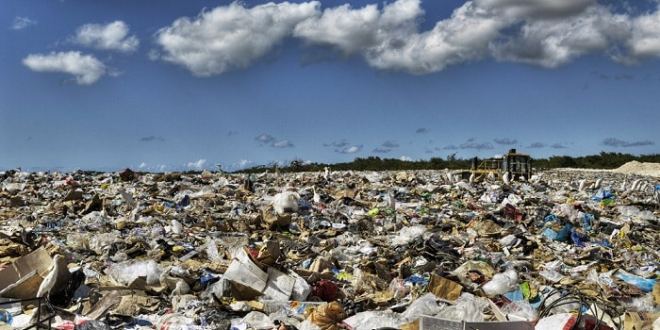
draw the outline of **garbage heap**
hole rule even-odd
[[[621,174],[553,171],[539,173],[526,182],[468,181],[444,171],[227,174],[219,173],[139,173],[128,170],[116,173],[32,173],[17,171],[0,172],[0,329],[20,328],[40,323],[59,329],[359,329],[645,329],[659,326],[658,243],[659,186],[656,179]]]

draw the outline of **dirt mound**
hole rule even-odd
[[[644,162],[632,161],[625,164],[618,168],[613,170],[613,172],[618,173],[640,175],[651,176],[656,177],[660,177],[660,163],[650,163]]]

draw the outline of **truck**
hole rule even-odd
[[[510,180],[517,180],[521,178],[528,180],[532,175],[532,159],[528,154],[518,153],[516,149],[510,149],[507,153],[501,156],[480,160],[476,157],[472,159],[470,170],[461,172],[461,177],[471,177],[475,181],[479,181],[488,177],[502,180],[507,172]]]

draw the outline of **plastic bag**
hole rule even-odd
[[[183,230],[183,226],[182,225],[179,221],[176,220],[172,220],[171,225],[171,229],[174,234],[178,235],[182,234]]]
[[[401,317],[407,322],[411,322],[415,320],[420,318],[422,315],[433,316],[439,313],[444,307],[445,309],[446,304],[438,302],[438,300],[433,293],[428,293],[413,301],[403,313],[401,313]]]
[[[518,275],[516,271],[511,268],[503,273],[495,274],[491,280],[482,286],[483,291],[489,296],[500,295],[513,290],[516,289],[518,280]]]
[[[416,238],[421,236],[427,231],[426,227],[421,225],[405,227],[400,230],[398,235],[392,241],[392,245],[397,246],[405,245],[407,244]]]
[[[128,261],[111,265],[105,272],[123,285],[129,285],[136,279],[139,277],[146,277],[146,281],[148,285],[154,285],[158,283],[162,270],[158,264],[153,260],[139,260],[135,261]]]
[[[156,329],[179,330],[199,330],[204,329],[200,326],[194,325],[194,320],[190,318],[184,316],[180,314],[173,313],[171,314],[166,314],[161,317],[156,325]]]
[[[257,311],[252,311],[242,318],[241,322],[248,324],[252,328],[257,330],[261,330],[270,329],[274,327],[274,323],[273,322],[268,315]]]
[[[575,315],[570,314],[566,313],[562,313],[543,318],[539,320],[535,327],[536,330],[547,330],[568,329],[572,329],[577,321]]]
[[[391,281],[389,286],[388,289],[393,295],[395,299],[400,299],[406,296],[410,292],[409,288],[405,286],[405,281],[399,278],[396,278]]]
[[[93,235],[89,239],[89,249],[92,250],[99,255],[103,254],[105,249],[109,249],[112,244],[119,241],[119,232],[114,231],[112,232],[104,233],[100,233]]]
[[[657,283],[655,279],[646,279],[636,275],[620,270],[614,275],[618,278],[624,281],[629,284],[636,286],[644,292],[650,292],[653,290],[653,286]]]
[[[515,301],[508,304],[501,308],[501,310],[507,317],[507,319],[512,320],[531,321],[535,321],[538,317],[538,315],[533,307],[526,301]]]
[[[392,328],[399,329],[401,324],[405,323],[400,316],[390,311],[364,311],[356,314],[344,320],[343,323],[347,324],[354,330],[367,330],[383,328]]]
[[[224,260],[223,259],[220,255],[217,246],[216,241],[212,239],[208,239],[207,242],[206,252],[207,256],[211,261],[216,262],[221,262]]]
[[[286,191],[281,193],[276,194],[272,202],[275,212],[279,214],[283,214],[289,212],[298,212],[298,201],[300,197],[297,193],[291,192]]]
[[[440,311],[436,316],[437,317],[456,321],[479,322],[484,321],[483,311],[489,307],[489,303],[483,298],[480,298],[468,293],[463,293],[457,300],[455,305],[448,306]]]

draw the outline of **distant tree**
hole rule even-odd
[[[294,159],[289,163],[289,167],[294,171],[298,171],[302,170],[305,164],[303,160],[299,159]]]

